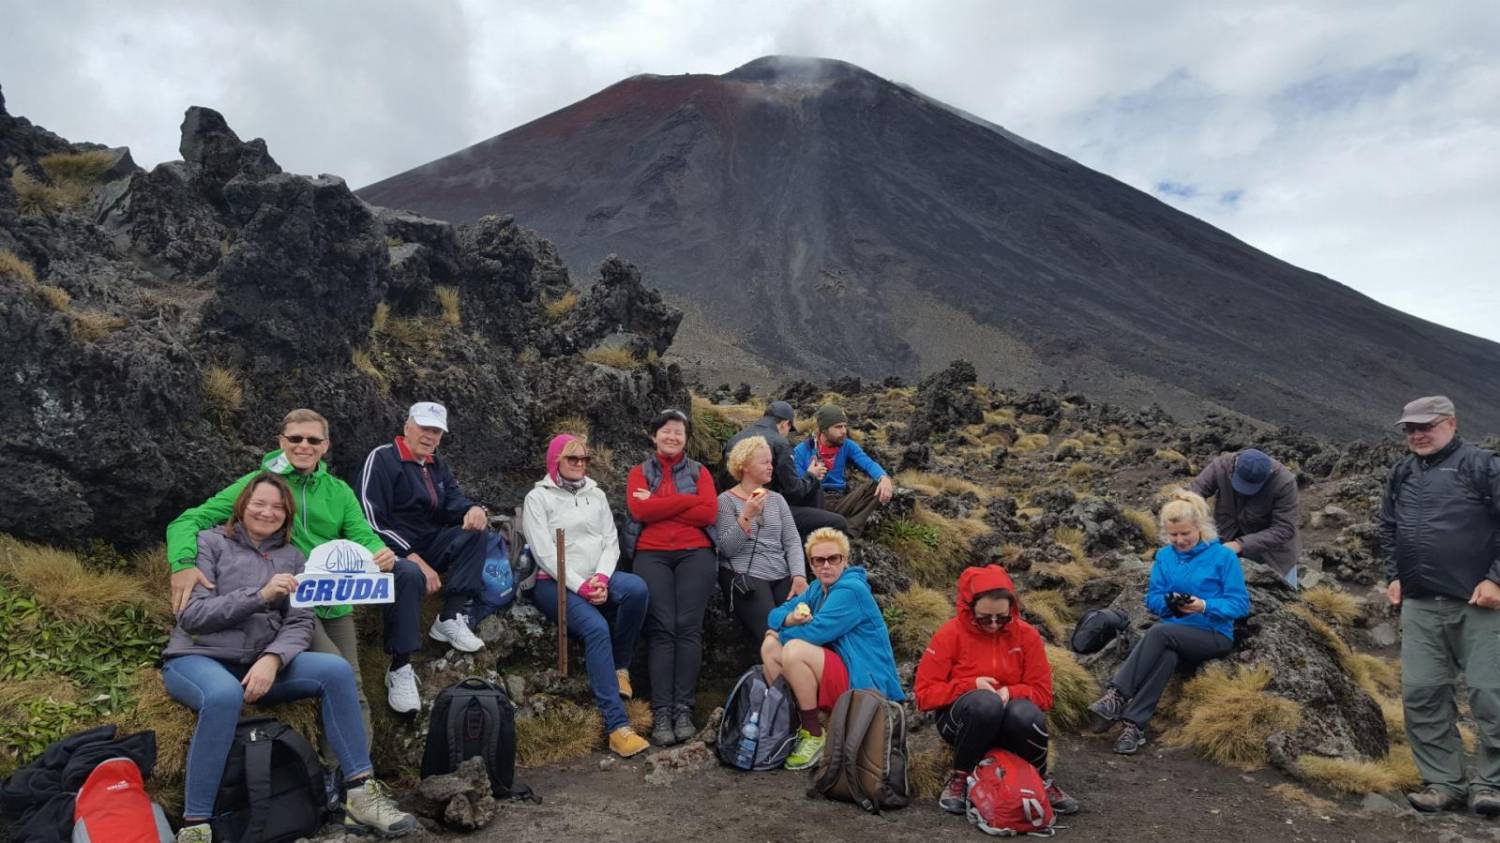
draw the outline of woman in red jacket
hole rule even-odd
[[[681,410],[668,409],[655,416],[649,429],[657,449],[651,458],[631,470],[627,483],[628,520],[623,545],[624,553],[633,557],[633,573],[646,582],[649,596],[646,632],[653,718],[652,740],[663,746],[690,740],[695,733],[692,717],[695,690],[701,663],[703,618],[717,579],[717,560],[713,532],[718,510],[717,496],[709,470],[686,456],[689,419]]]
[[[920,710],[936,712],[939,735],[955,749],[952,770],[939,802],[943,810],[961,814],[966,810],[967,776],[991,748],[1007,749],[1033,765],[1046,783],[1047,795],[1056,814],[1076,813],[1079,804],[1053,784],[1048,771],[1048,737],[1046,713],[1052,706],[1052,675],[1042,640],[1035,628],[1023,620],[1012,580],[1003,568],[992,565],[966,568],[958,580],[957,616],[937,630],[917,667],[915,682],[916,705]]]

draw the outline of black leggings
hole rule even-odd
[[[646,628],[652,709],[692,708],[702,657],[702,631],[704,615],[713,590],[717,559],[712,549],[702,548],[678,551],[639,551],[634,555],[633,572],[645,581],[649,596]]]
[[[792,584],[791,578],[787,577],[776,580],[762,580],[747,575],[741,580],[748,585],[748,592],[739,592],[732,587],[736,575],[728,569],[720,567],[718,574],[720,587],[734,615],[751,636],[751,643],[758,657],[759,649],[768,628],[767,618],[771,610],[786,600]]]
[[[1129,700],[1122,714],[1123,718],[1144,729],[1153,715],[1161,695],[1173,674],[1180,667],[1192,667],[1204,661],[1225,656],[1233,649],[1231,640],[1217,632],[1180,623],[1159,623],[1149,629],[1118,670],[1110,684]]]
[[[1030,700],[1002,701],[998,694],[987,690],[977,689],[966,693],[950,706],[939,713],[936,721],[939,735],[955,748],[952,769],[970,771],[992,748],[1002,748],[1017,755],[1032,765],[1044,779],[1048,776],[1048,756],[1049,738],[1046,715]]]

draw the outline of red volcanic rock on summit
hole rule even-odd
[[[767,57],[724,75],[633,76],[563,110],[359,191],[365,200],[457,222],[501,211],[552,240],[569,265],[586,268],[613,252],[629,259],[690,316],[674,350],[717,379],[737,350],[780,375],[909,375],[938,368],[954,357],[973,359],[981,377],[1023,388],[1066,383],[1092,396],[1133,404],[1155,401],[1184,416],[1225,409],[1325,433],[1368,435],[1383,428],[1410,397],[1444,391],[1456,399],[1470,431],[1500,430],[1500,345],[1425,322],[1379,304],[1332,280],[1285,263],[1143,193],[988,123],[841,61]]]

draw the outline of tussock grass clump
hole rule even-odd
[[[47,285],[39,285],[36,289],[37,293],[43,302],[53,310],[64,313],[71,311],[71,295],[65,290],[59,287]]]
[[[987,411],[983,413],[983,419],[986,424],[1000,425],[1013,424],[1017,418],[1014,410],[1009,408],[1002,408],[1002,409]]]
[[[560,700],[538,717],[522,717],[516,719],[516,762],[520,767],[536,767],[584,756],[593,751],[601,743],[602,721],[596,709]]]
[[[953,761],[952,752],[945,744],[940,746],[916,751],[910,757],[907,769],[908,780],[914,797],[921,800],[936,800],[940,795],[950,773]]]
[[[918,585],[941,589],[949,587],[969,561],[968,545],[959,532],[926,521],[903,519],[882,520],[873,538],[897,554]]]
[[[1192,747],[1207,759],[1223,765],[1250,767],[1265,764],[1267,757],[1266,741],[1274,732],[1296,729],[1302,715],[1294,702],[1263,691],[1271,678],[1269,669],[1259,666],[1243,666],[1232,674],[1223,664],[1213,664],[1184,684],[1173,710],[1184,721],[1169,739],[1173,744]]]
[[[1360,615],[1360,605],[1358,600],[1350,594],[1325,585],[1321,585],[1301,591],[1302,600],[1316,612],[1319,616],[1340,626],[1348,626]]]
[[[1072,652],[1059,646],[1048,644],[1045,649],[1048,661],[1052,671],[1053,693],[1053,705],[1049,715],[1049,721],[1054,729],[1075,729],[1085,722],[1088,705],[1097,698],[1099,691],[1098,685],[1092,674],[1078,663]]]
[[[1371,654],[1353,652],[1350,657],[1349,665],[1353,676],[1361,687],[1378,700],[1385,695],[1399,698],[1401,690],[1401,665],[1397,661],[1389,660]]]
[[[1050,590],[1031,590],[1021,597],[1022,614],[1044,629],[1054,641],[1065,641],[1070,634],[1075,618],[1075,614],[1066,597],[1060,591]]]
[[[1085,531],[1079,528],[1067,527],[1059,527],[1053,530],[1053,537],[1055,542],[1069,551],[1075,561],[1082,562],[1085,558],[1083,543],[1086,537]]]
[[[1188,461],[1187,457],[1180,452],[1174,449],[1158,449],[1155,453],[1155,458],[1160,461],[1165,463],[1186,465]]]
[[[389,321],[390,315],[390,307],[387,302],[382,301],[377,303],[373,314],[370,332],[373,335],[384,333]]]
[[[219,413],[226,415],[238,412],[243,408],[244,394],[243,387],[237,374],[229,368],[215,364],[204,368],[201,380],[201,391],[206,401]]]
[[[627,348],[619,347],[598,347],[585,350],[581,355],[585,361],[613,368],[631,371],[640,369],[657,361],[657,354],[653,351],[643,358],[636,355]]]
[[[21,214],[29,216],[39,216],[60,211],[78,205],[87,195],[87,186],[72,183],[48,184],[34,177],[20,166],[14,168],[10,179],[12,188],[17,198],[17,206]]]
[[[1290,783],[1281,783],[1269,788],[1269,792],[1290,803],[1304,807],[1316,813],[1324,815],[1331,813],[1337,808],[1336,804],[1315,795],[1302,788]]]
[[[1024,454],[1033,452],[1047,446],[1051,440],[1046,434],[1038,433],[1021,435],[1010,447],[1012,453]]]
[[[351,362],[355,369],[371,380],[382,395],[389,395],[389,381],[386,375],[378,367],[372,354],[368,349],[360,348],[354,348],[351,352]]]
[[[424,346],[436,341],[442,336],[442,330],[431,320],[420,316],[406,317],[391,315],[387,309],[383,319],[378,304],[375,321],[380,324],[379,333],[397,344],[411,348]]]
[[[28,286],[36,284],[36,277],[33,267],[27,262],[9,249],[0,249],[0,278],[9,278],[19,281],[23,284]]]
[[[590,430],[590,422],[582,416],[568,416],[556,420],[550,427],[551,436],[567,433],[588,438]]]
[[[922,495],[933,496],[946,493],[955,494],[973,493],[982,501],[988,501],[991,496],[990,490],[965,478],[954,476],[907,469],[898,473],[895,479],[899,486],[912,489]]]
[[[1099,472],[1099,468],[1091,462],[1081,461],[1070,465],[1066,472],[1065,476],[1070,480],[1074,480],[1091,477]]]
[[[1139,529],[1145,537],[1149,544],[1156,545],[1160,543],[1159,536],[1159,527],[1156,517],[1151,513],[1143,510],[1132,508],[1122,508],[1122,514],[1125,519]]]
[[[739,430],[720,410],[704,397],[693,395],[690,412],[692,421],[687,450],[692,458],[704,464],[715,465],[721,462],[723,445]]]
[[[54,153],[38,158],[38,164],[48,177],[56,182],[67,182],[79,184],[94,184],[116,162],[116,154],[107,150],[93,150],[76,153]]]
[[[917,503],[913,511],[913,518],[917,523],[933,527],[941,534],[956,534],[966,541],[989,532],[991,528],[981,519],[972,515],[962,518],[951,518],[929,508],[921,503]]]
[[[461,327],[460,298],[460,293],[457,287],[446,285],[435,286],[434,292],[441,308],[441,320],[445,325],[455,328]]]
[[[1416,788],[1422,781],[1408,746],[1393,747],[1385,758],[1372,761],[1304,755],[1297,759],[1297,766],[1306,779],[1340,793],[1358,795]]]
[[[1078,588],[1090,581],[1104,575],[1101,570],[1087,561],[1076,561],[1063,564],[1045,565],[1037,567],[1063,579],[1070,588]]]
[[[653,726],[654,720],[649,701],[645,699],[634,698],[625,701],[624,705],[630,726],[638,733],[642,735],[648,734]],[[599,726],[602,730],[602,718]]]
[[[72,621],[102,620],[112,611],[127,607],[147,607],[154,597],[148,594],[138,578],[115,572],[88,571],[73,553],[17,540],[7,536],[0,536],[0,574],[12,580],[35,600],[38,606],[59,618]]]
[[[576,291],[570,289],[562,296],[543,303],[543,311],[549,319],[558,320],[570,313],[579,303],[579,297]]]
[[[954,605],[945,594],[934,589],[922,586],[913,586],[910,590],[896,594],[884,614],[893,648],[898,659],[915,659],[920,657],[938,628],[955,614]]]
[[[75,338],[84,342],[97,342],[106,338],[125,327],[127,323],[126,319],[99,311],[87,310],[89,311],[73,311],[72,331]]]

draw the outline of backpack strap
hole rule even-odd
[[[285,746],[294,753],[302,764],[314,805],[319,806],[320,815],[324,815],[329,807],[329,797],[325,780],[326,773],[317,752],[301,733],[283,725],[283,730],[276,737],[276,742]]]
[[[272,807],[271,802],[271,766],[273,746],[277,738],[269,735],[262,729],[253,729],[244,745],[244,775],[249,800],[250,820],[241,841],[260,841]]]
[[[835,785],[839,778],[846,760],[844,756],[845,748],[844,739],[849,711],[853,697],[853,691],[846,691],[837,701],[830,717],[825,742],[823,761],[814,770],[811,777],[813,781],[807,795],[814,797],[825,794]]]
[[[879,813],[880,805],[864,789],[859,778],[859,759],[862,748],[877,715],[883,715],[883,706],[880,700],[873,700],[861,693],[852,703],[850,717],[852,721],[844,737],[846,763],[843,771],[846,784],[856,804],[868,812]]]

